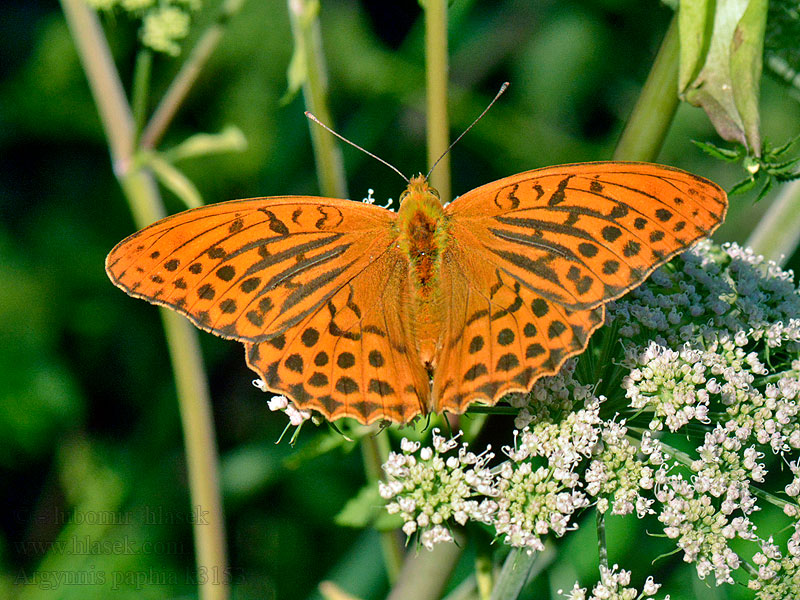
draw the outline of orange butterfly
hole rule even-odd
[[[556,373],[567,358],[584,351],[592,333],[604,323],[604,305],[640,284],[654,269],[716,229],[727,212],[727,194],[713,182],[677,169],[645,163],[602,162],[555,166],[514,175],[472,190],[444,207],[423,175],[411,179],[396,213],[368,204],[329,198],[286,196],[232,201],[190,210],[164,219],[123,240],[108,255],[105,268],[112,282],[132,296],[175,309],[205,331],[245,343],[247,362],[273,392],[284,394],[300,409],[315,410],[332,420],[350,416],[365,424],[382,419],[402,423],[428,411],[461,413],[476,400],[492,405],[509,392],[527,392],[538,378]]]

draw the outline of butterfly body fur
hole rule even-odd
[[[410,180],[407,190],[401,195],[396,224],[399,247],[408,260],[408,283],[414,301],[411,307],[412,315],[410,321],[413,327],[419,356],[428,371],[432,374],[443,318],[444,302],[441,294],[440,275],[442,256],[448,244],[447,220],[437,191],[429,186],[427,180],[421,175]]]
[[[604,304],[640,284],[654,269],[714,230],[724,218],[727,206],[726,194],[712,182],[677,169],[644,163],[609,162],[562,165],[521,173],[472,190],[444,207],[423,176],[411,179],[397,213],[352,201],[309,197],[275,197],[227,202],[190,210],[162,220],[121,241],[108,256],[105,269],[113,282],[131,295],[175,309],[209,332],[245,343],[247,361],[272,391],[287,395],[298,408],[316,410],[332,420],[346,415],[367,424],[381,419],[401,423],[432,410],[460,413],[476,400],[494,405],[506,392],[527,392],[539,377],[556,373],[566,359],[584,350],[593,331],[603,324]]]

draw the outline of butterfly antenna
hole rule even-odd
[[[476,125],[505,91],[509,87],[509,82],[504,82],[494,98],[477,118],[457,137],[455,141],[453,141],[444,153],[436,160],[426,176],[426,179],[429,178],[431,173],[438,164],[460,140],[462,137]]]
[[[338,138],[387,166],[393,170],[398,174],[408,183],[410,182],[408,177],[407,177],[398,169],[383,159],[368,151],[362,147],[346,138],[323,123],[314,115],[310,111],[305,111],[305,116],[322,127],[329,132]]]

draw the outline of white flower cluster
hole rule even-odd
[[[654,500],[645,496],[643,492],[654,489],[656,469],[664,469],[663,457],[658,443],[653,441],[648,431],[644,433],[645,438],[639,446],[633,444],[627,434],[624,422],[618,423],[611,421],[605,423],[602,432],[602,447],[589,464],[583,476],[586,492],[597,499],[597,510],[604,514],[611,506],[612,514],[619,515],[630,514],[635,511],[639,519],[654,512],[651,508]]]
[[[559,424],[542,421],[523,431],[516,441],[515,448],[503,448],[504,452],[510,460],[503,463],[499,470],[493,487],[496,491],[490,523],[494,526],[496,534],[513,547],[525,548],[529,552],[544,550],[542,537],[551,532],[560,537],[570,528],[571,517],[580,509],[590,505],[587,496],[579,487],[580,483],[575,468],[586,457],[591,455],[598,444],[600,400],[594,400],[585,408],[571,413]]]
[[[649,429],[659,431],[665,424],[670,431],[676,431],[693,420],[709,424],[708,413],[711,396],[718,395],[725,404],[744,403],[759,394],[752,384],[756,375],[766,375],[768,370],[760,362],[755,352],[746,353],[731,336],[718,335],[713,339],[703,341],[705,348],[696,348],[687,342],[677,351],[652,340],[643,352],[629,358],[627,362],[633,367],[622,383],[632,409],[650,408],[654,414]],[[739,343],[745,343],[747,336],[739,336]]]
[[[641,592],[630,586],[631,571],[619,570],[617,564],[610,569],[600,565],[600,581],[593,587],[591,595],[587,597],[587,588],[581,588],[577,582],[569,593],[559,592],[569,600],[638,600],[655,596],[662,585],[655,583],[651,576],[647,579]],[[663,600],[669,600],[669,594]]]
[[[422,544],[429,548],[435,541],[451,541],[445,522],[451,517],[462,525],[469,519],[492,525],[496,535],[509,545],[531,552],[543,550],[543,537],[551,533],[561,537],[574,526],[572,517],[597,497],[598,506],[604,513],[610,505],[615,514],[628,514],[634,511],[640,516],[650,513],[652,501],[639,492],[652,489],[655,483],[653,467],[636,458],[638,452],[655,466],[663,463],[657,443],[648,437],[648,443],[638,447],[629,441],[624,423],[600,420],[599,414],[602,399],[592,398],[583,409],[568,413],[561,422],[539,421],[516,435],[515,446],[502,448],[507,460],[491,472],[485,465],[495,457],[488,450],[477,457],[461,445],[457,456],[442,456],[456,447],[456,441],[447,442],[435,430],[433,450],[403,439],[400,453],[392,453],[384,465],[387,481],[380,486],[381,497],[389,501],[388,512],[402,515],[406,535],[420,532]],[[588,462],[586,472],[582,480],[578,471]]]
[[[110,11],[118,7],[136,18],[142,18],[140,34],[144,45],[157,52],[161,52],[173,56],[177,56],[181,50],[179,42],[187,36],[191,20],[191,13],[198,11],[201,7],[201,0],[86,0],[89,4],[98,10]]]
[[[491,474],[485,465],[495,456],[488,449],[480,455],[469,452],[465,443],[460,447],[457,455],[446,458],[442,456],[459,446],[456,440],[447,440],[434,428],[433,433],[433,448],[422,448],[417,459],[413,454],[419,450],[421,444],[403,439],[401,446],[402,453],[392,453],[383,467],[388,481],[380,484],[379,494],[386,500],[393,500],[386,506],[389,514],[400,514],[405,522],[402,530],[409,536],[419,530],[421,543],[430,550],[434,544],[453,539],[447,524],[450,519],[462,525],[470,519],[485,522],[491,517],[493,501],[486,499],[479,502],[471,498],[475,496],[492,497],[496,495]]]
[[[576,368],[582,357],[568,361],[560,374],[538,380],[530,394],[509,397],[510,404],[518,409],[514,447],[503,449],[505,459],[488,471],[489,453],[480,455],[481,490],[468,482],[469,465],[440,455],[447,445],[439,439],[434,450],[405,447],[403,456],[393,454],[386,466],[387,481],[382,491],[406,522],[405,533],[418,532],[426,542],[447,538],[446,505],[460,507],[459,517],[489,524],[505,543],[532,552],[542,549],[545,535],[561,536],[578,525],[581,511],[594,504],[599,513],[654,515],[702,579],[712,574],[717,585],[745,580],[760,600],[800,597],[800,319],[800,296],[790,273],[733,244],[719,249],[705,243],[654,273],[649,282],[609,307],[609,320],[622,337],[619,355],[603,359],[608,366],[597,382],[578,382],[576,374],[594,371]],[[773,531],[760,531],[751,517],[769,504],[781,507],[794,533],[785,546],[773,539]],[[593,598],[636,598],[616,579],[619,592],[601,582]],[[607,339],[601,347],[587,349],[588,362],[607,350]],[[776,484],[786,463],[791,470],[792,482]],[[586,598],[586,591],[576,587],[571,598]],[[608,397],[595,397],[597,384]],[[455,488],[450,475],[465,485]],[[440,515],[436,522],[420,515]],[[462,444],[458,456],[469,454]],[[685,440],[695,440],[688,452]]]
[[[774,543],[772,537],[762,543],[760,551],[753,556],[752,561],[757,569],[757,577],[751,579],[748,583],[749,588],[756,591],[756,600],[781,600],[800,597],[800,522],[795,522],[794,531],[788,542],[786,556],[782,552],[778,545]]]
[[[726,244],[720,249],[705,240],[678,258],[675,262],[656,271],[647,282],[619,300],[608,304],[607,323],[620,322],[619,334],[626,338],[644,337],[642,343],[654,338],[673,349],[724,330],[741,341],[745,335],[751,342],[764,340],[770,349],[786,344],[788,350],[796,352],[800,346],[800,295],[795,287],[792,273],[736,244]]]

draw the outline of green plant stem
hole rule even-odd
[[[606,535],[605,514],[596,509],[596,527],[598,538],[598,550],[599,564],[608,569],[608,553]]]
[[[302,87],[306,109],[328,126],[333,127],[333,122],[329,108],[328,99],[327,71],[325,63],[318,14],[319,7],[318,0],[288,0],[288,10],[296,48],[304,56],[306,69]],[[348,194],[341,152],[333,135],[309,120],[310,133],[315,157],[318,179],[323,195],[340,198],[347,198]]]
[[[218,462],[208,389],[201,358],[196,330],[184,319],[169,311],[161,309],[175,376],[184,435],[191,500],[203,518],[195,522],[196,561],[202,582],[207,577],[207,583],[199,586],[201,600],[226,600],[229,596],[223,515],[218,483]],[[107,137],[115,173],[128,201],[137,225],[142,227],[163,216],[164,211],[155,181],[150,173],[134,168],[134,117],[125,97],[122,86],[97,16],[82,0],[62,0],[62,6],[88,80]]]
[[[678,20],[676,13],[666,33],[647,79],[614,151],[613,158],[619,160],[652,161],[656,159],[673,119],[679,103],[678,94],[679,44],[678,33]]]
[[[525,583],[528,579],[535,563],[538,559],[538,553],[533,553],[529,555],[526,551],[515,548],[507,556],[497,580],[496,584],[492,592],[491,600],[513,600],[517,598]]]
[[[153,149],[157,146],[166,130],[197,79],[202,69],[217,46],[225,30],[228,20],[240,10],[244,0],[227,0],[222,7],[217,18],[204,32],[193,47],[184,63],[168,88],[142,132],[140,145],[144,149]]]
[[[426,80],[427,104],[427,143],[428,165],[430,169],[436,160],[449,148],[449,122],[447,106],[448,75],[447,0],[426,0],[425,7]],[[451,198],[451,184],[449,155],[445,155],[431,174],[431,185],[438,191],[443,202],[449,202]]]
[[[135,141],[135,123],[127,102],[122,84],[119,78],[99,20],[95,12],[82,0],[61,0],[62,7],[86,75],[108,141],[114,173],[118,176],[128,171],[131,167]]]
[[[223,509],[219,488],[219,472],[210,396],[204,370],[197,332],[184,318],[172,311],[161,308],[160,311],[174,373],[185,444],[189,486],[193,508],[200,517],[193,527],[199,581],[203,581],[203,573],[208,577],[207,582],[199,587],[202,600],[226,600],[229,596],[229,583],[225,578],[227,563]],[[145,171],[137,170],[129,173],[120,180],[138,227],[143,227],[159,218],[164,212],[154,178]]]
[[[557,555],[552,541],[547,541],[544,550],[530,554],[521,549],[513,549],[509,554],[497,579],[492,595],[490,600],[516,600],[526,582],[534,579],[548,567],[555,559]]]
[[[137,134],[142,131],[146,118],[153,58],[153,52],[147,48],[141,48],[137,54],[134,70],[131,105],[135,123],[135,130]]]
[[[488,546],[482,546],[477,549],[477,555],[475,561],[475,581],[478,597],[482,600],[489,600],[494,586],[494,566],[491,554]]]
[[[360,443],[367,480],[372,486],[377,487],[382,475],[382,464],[387,461],[390,448],[386,431],[374,435],[367,435],[361,439]],[[387,574],[390,585],[394,584],[401,570],[404,556],[403,542],[400,531],[385,531],[380,534],[381,545]]]
[[[434,600],[439,599],[461,555],[463,546],[466,541],[463,535],[458,531],[453,531],[456,543],[445,543],[437,544],[432,551],[411,549],[408,553],[397,581],[386,600]]]
[[[757,253],[782,265],[794,254],[800,244],[800,180],[785,184],[764,215],[757,224],[745,244],[750,247]]]

